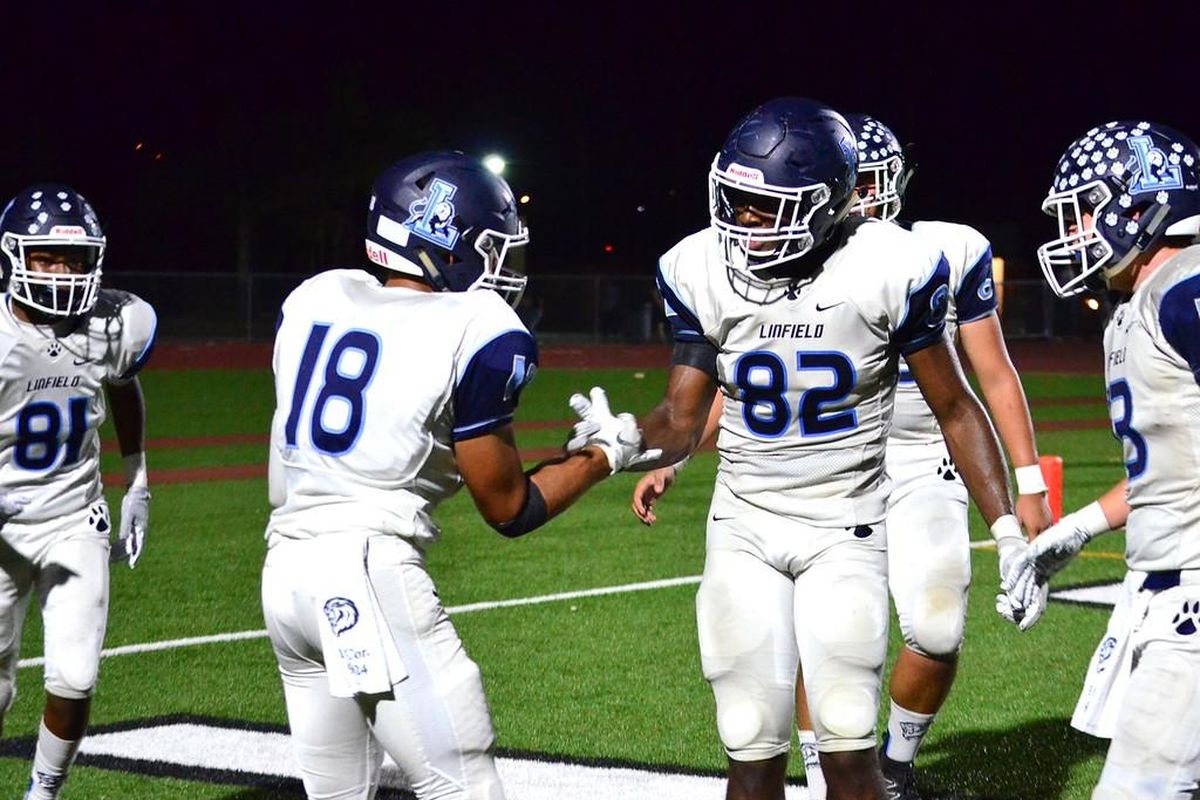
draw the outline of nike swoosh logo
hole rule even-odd
[[[824,306],[816,303],[816,309],[818,312],[822,312],[844,304],[845,301],[841,301],[836,303],[835,303]]]
[[[629,441],[625,439],[619,434],[616,437],[616,441],[618,445],[629,447],[641,447],[641,440],[633,441]]]
[[[711,516],[711,520],[715,522],[724,521],[734,518],[731,516],[718,516],[715,514]]]
[[[73,364],[77,366],[86,364],[90,363],[89,359],[77,360],[79,359],[73,359]]]

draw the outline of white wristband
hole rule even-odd
[[[148,478],[145,455],[144,451],[125,456],[122,461],[127,487],[139,486],[144,487],[148,486]]]
[[[1021,542],[1025,542],[1025,537],[1023,533],[1019,522],[1015,516],[1011,514],[1007,514],[998,518],[990,527],[992,537],[999,543],[1004,539],[1015,538]]]
[[[677,477],[686,465],[690,459],[690,456],[686,456],[672,465],[673,475]]]
[[[1102,533],[1109,531],[1112,527],[1107,518],[1099,501],[1095,501],[1069,515],[1069,520],[1063,519],[1077,530],[1086,534],[1089,540]]]
[[[1014,471],[1016,480],[1018,494],[1022,495],[1043,493],[1047,492],[1047,488],[1042,471],[1038,463],[1026,466],[1016,467]]]

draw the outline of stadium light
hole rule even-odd
[[[483,163],[485,167],[495,175],[502,175],[506,166],[506,162],[504,158],[497,154],[493,153],[483,157]]]
[[[1087,298],[1085,301],[1085,305],[1092,311],[1099,311],[1101,303],[1095,298]]]
[[[531,200],[531,196],[527,194],[522,194],[519,199],[519,204],[528,204]]]

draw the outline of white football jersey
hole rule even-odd
[[[956,341],[959,325],[981,319],[995,313],[997,307],[992,268],[992,253],[990,244],[984,236],[970,226],[940,221],[919,221],[911,224],[911,231],[945,256],[949,270],[949,301],[946,313],[946,331],[951,341]],[[895,398],[895,406],[890,442],[901,444],[942,443],[942,433],[939,424],[912,376],[902,362]]]
[[[799,287],[794,298],[786,297],[765,305],[748,301],[732,290],[713,228],[684,238],[660,260],[659,286],[677,341],[707,340],[718,348],[717,369],[724,400],[718,443],[720,458],[718,480],[738,497],[758,507],[820,526],[851,526],[881,521],[888,489],[884,469],[884,443],[890,423],[899,356],[941,341],[947,297],[947,268],[941,254],[910,233],[890,223],[871,220],[861,224],[845,244],[830,257],[812,281]]]
[[[7,296],[0,299],[0,491],[26,496],[31,501],[13,523],[45,522],[82,509],[101,498],[99,429],[108,413],[103,384],[131,379],[148,360],[154,344],[157,318],[150,304],[127,292],[103,289],[91,311],[74,328],[26,323],[16,319]]]
[[[1132,510],[1127,524],[1126,555],[1129,568],[1148,571],[1200,568],[1200,303],[1200,246],[1191,246],[1162,265],[1128,300],[1116,309],[1105,330],[1105,365],[1108,405],[1115,435],[1122,443],[1129,481],[1128,500]]]
[[[428,515],[434,506],[457,490],[460,483],[452,442],[479,436],[511,422],[520,391],[534,375],[537,357],[534,340],[502,297],[490,290],[438,293],[386,287],[361,270],[333,270],[306,280],[285,299],[274,346],[276,405],[271,434],[271,499],[275,507],[266,534],[302,538],[352,529],[395,533],[421,542],[436,539],[437,531]]]

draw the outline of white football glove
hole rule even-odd
[[[127,560],[132,570],[143,551],[145,536],[148,528],[150,495],[148,485],[145,452],[139,452],[124,456],[123,463],[127,485],[127,489],[121,505],[119,540],[114,545],[110,554],[110,561],[115,562]]]
[[[1025,617],[1019,620],[1021,629],[1025,630],[1033,625],[1045,610],[1049,579],[1068,564],[1092,538],[1111,528],[1098,502],[1065,516],[1038,536],[1011,561],[1006,572],[1002,567],[1002,587],[1005,593],[997,598],[997,611],[1013,621],[1001,608],[1001,597],[1006,598],[1011,611],[1018,613],[1017,606],[1024,609]]]
[[[23,496],[11,493],[0,494],[0,525],[17,515],[27,506],[30,501],[29,496]]]
[[[1023,558],[1029,546],[1022,533],[1019,523],[1013,515],[1005,515],[992,524],[992,532],[997,544],[1000,583],[1003,593],[996,595],[996,610],[1001,616],[1025,630],[1037,621],[1045,609],[1045,591],[1034,580],[1018,581],[1025,563]]]
[[[996,597],[996,611],[1008,621],[1018,626],[1021,631],[1027,630],[1035,624],[1045,612],[1048,600],[1048,583],[1033,584],[1031,592],[1022,602],[1027,604],[1021,605],[1014,601],[1013,597],[1005,593],[999,593]]]
[[[1061,518],[1059,522],[1042,532],[1031,544],[1025,555],[1025,561],[1035,569],[1039,578],[1047,580],[1068,564],[1093,537],[1111,528],[1099,503],[1094,503]]]
[[[569,401],[570,407],[581,419],[572,429],[571,436],[564,448],[568,454],[575,453],[590,445],[596,446],[604,452],[610,467],[610,474],[615,474],[632,466],[656,460],[661,456],[662,451],[658,449],[643,451],[642,437],[634,415],[627,413],[612,415],[605,390],[601,387],[593,387],[590,392],[590,399],[578,393],[572,395]]]
[[[109,560],[115,562],[128,560],[130,568],[134,568],[144,549],[144,540],[148,526],[150,493],[146,485],[134,485],[126,491],[121,504],[119,540],[114,544]]]

